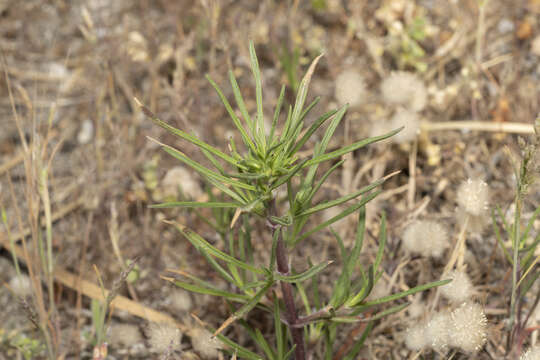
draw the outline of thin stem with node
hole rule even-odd
[[[305,360],[306,357],[304,341],[304,332],[303,327],[296,327],[298,320],[298,316],[294,299],[293,288],[291,283],[280,281],[283,299],[285,305],[287,324],[291,333],[292,339],[295,346],[295,360]],[[277,270],[281,275],[288,276],[290,275],[289,261],[285,244],[281,234],[278,234],[278,237],[276,251],[276,260]],[[279,226],[270,220],[270,216],[275,215],[275,200],[270,201],[268,221],[272,232],[272,236],[274,236],[275,231],[280,231]]]

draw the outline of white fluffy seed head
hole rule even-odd
[[[362,75],[358,72],[354,70],[345,70],[337,76],[335,83],[335,97],[339,104],[343,105],[348,103],[350,107],[356,107],[362,105],[364,102],[367,94],[366,89],[365,81]]]
[[[192,309],[192,300],[190,295],[187,291],[183,290],[176,290],[169,296],[171,296],[170,301],[171,299],[171,306],[175,311],[180,312],[186,312]]]
[[[435,350],[440,351],[445,351],[448,347],[450,340],[450,334],[449,330],[451,322],[451,318],[450,314],[446,311],[441,311],[441,312],[434,314],[432,318],[427,323],[424,331],[425,343]]]
[[[467,222],[467,230],[473,233],[481,234],[491,222],[491,218],[489,217],[487,212],[481,215],[472,215],[466,212],[460,207],[458,207],[457,216],[457,221],[460,226],[462,226],[466,220]]]
[[[449,326],[450,336],[450,345],[460,349],[468,353],[473,353],[481,349],[487,339],[487,319],[480,305],[472,303],[465,303],[451,312],[451,325]]]
[[[383,98],[388,104],[397,105],[401,105],[413,111],[419,111],[423,110],[427,102],[427,91],[424,84],[414,73],[406,72],[394,72],[388,77],[384,79],[381,85],[381,90]]]
[[[183,195],[188,198],[196,199],[202,196],[203,192],[202,188],[192,173],[182,166],[175,166],[168,171],[162,181],[163,192],[164,196],[176,197],[181,189]]]
[[[418,220],[409,225],[405,230],[403,234],[403,244],[405,249],[413,253],[418,253],[423,256],[430,257],[439,258],[445,249],[449,246],[448,241],[448,235],[446,229],[437,222],[428,220]]]
[[[468,179],[459,186],[457,193],[457,200],[459,207],[467,213],[474,216],[481,216],[487,213],[489,201],[489,189],[487,184],[483,181],[479,179]]]
[[[117,348],[126,347],[130,347],[143,341],[142,336],[137,326],[132,324],[113,324],[109,330],[109,340],[112,346]]]
[[[536,360],[540,359],[540,345],[537,345],[537,346],[530,348],[520,357],[520,360]]]
[[[221,343],[217,339],[212,337],[212,334],[208,330],[201,328],[194,328],[190,335],[193,348],[203,359],[213,359],[219,357],[219,351],[217,350],[221,348]]]
[[[420,129],[420,120],[419,116],[416,112],[400,108],[395,113],[388,123],[388,131],[394,130],[401,127],[405,127],[401,131],[392,137],[391,139],[398,144],[405,143],[412,141],[416,138],[419,133]]]
[[[426,342],[425,329],[425,324],[419,324],[409,329],[408,328],[406,332],[405,343],[408,348],[413,351],[417,351],[421,350],[427,346]]]
[[[16,275],[10,280],[9,285],[11,289],[15,294],[16,295],[23,298],[28,296],[31,295],[32,289],[31,281],[29,277],[25,275],[21,274],[20,276]]]
[[[452,279],[452,282],[442,286],[440,289],[441,290],[441,294],[449,300],[455,303],[462,303],[468,300],[473,295],[474,287],[470,279],[466,273],[462,271],[454,270],[447,275],[444,279]]]
[[[424,314],[426,308],[426,304],[419,298],[418,297],[407,307],[407,311],[409,315],[412,319],[418,318]]]
[[[179,329],[168,324],[151,323],[148,328],[149,343],[153,352],[160,353],[167,353],[171,351],[180,347],[180,343],[182,335]]]

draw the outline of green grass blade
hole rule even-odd
[[[492,220],[493,230],[496,238],[499,245],[510,265],[512,265],[513,261],[512,257],[504,245],[500,232],[500,229],[496,222],[495,213],[493,210],[492,215]]]
[[[526,228],[523,233],[521,237],[521,242],[525,241],[530,231],[533,227],[534,223],[536,219],[540,213],[540,206],[536,208],[533,214],[529,220]]]
[[[279,274],[280,273],[275,273],[274,277],[279,280],[285,282],[292,283],[301,282],[306,280],[314,276],[320,272],[334,261],[327,261],[314,266],[302,273],[294,275],[287,276]]]

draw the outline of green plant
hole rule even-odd
[[[535,256],[540,240],[540,234],[532,235],[533,225],[540,213],[540,206],[536,208],[525,226],[522,221],[524,198],[532,184],[538,181],[537,176],[540,167],[538,146],[540,142],[540,122],[537,118],[535,126],[536,139],[530,144],[526,144],[521,140],[522,158],[519,166],[514,165],[515,176],[517,183],[514,201],[515,210],[511,222],[507,221],[500,207],[496,208],[492,215],[494,232],[507,260],[512,267],[511,288],[508,323],[507,352],[519,354],[523,343],[529,330],[527,326],[528,319],[532,316],[540,300],[540,293],[531,295],[534,299],[531,306],[527,309],[523,306],[526,302],[527,295],[540,275],[540,269],[536,266],[540,260],[540,255]],[[504,243],[503,234],[509,241]],[[500,226],[497,222],[497,216],[500,221]]]
[[[214,227],[228,247],[228,252],[212,245],[194,231],[181,224],[170,222],[207,260],[220,276],[233,286],[237,292],[221,289],[202,279],[183,271],[177,271],[183,278],[164,277],[176,285],[189,291],[218,296],[226,299],[233,314],[213,333],[225,344],[230,352],[247,359],[262,359],[260,355],[224,336],[223,331],[234,322],[240,323],[267,359],[287,359],[294,352],[296,359],[306,359],[305,339],[315,342],[323,341],[326,360],[332,358],[339,323],[367,322],[364,333],[343,358],[354,359],[377,319],[405,308],[405,303],[377,312],[374,307],[447,282],[439,281],[374,300],[368,300],[368,296],[382,273],[381,266],[386,240],[386,218],[382,213],[379,235],[379,247],[374,264],[360,264],[359,259],[365,234],[365,205],[379,194],[379,188],[388,177],[383,178],[351,194],[334,200],[313,204],[314,197],[328,177],[342,164],[341,156],[396,134],[399,129],[380,136],[365,139],[332,151],[327,151],[331,137],[345,114],[347,106],[323,114],[310,126],[305,129],[306,117],[320,99],[304,107],[309,83],[320,56],[314,60],[298,87],[295,104],[287,106],[286,120],[279,135],[277,127],[283,105],[285,88],[282,87],[268,136],[264,124],[262,88],[258,62],[253,44],[250,44],[251,66],[255,81],[257,110],[254,118],[249,114],[233,73],[229,71],[229,78],[243,122],[237,115],[217,84],[208,77],[232,119],[244,143],[245,153],[238,149],[234,140],[230,138],[228,154],[179,129],[166,124],[139,102],[142,111],[157,124],[175,135],[196,145],[216,169],[212,171],[171,146],[156,142],[168,153],[201,174],[211,184],[222,191],[219,197],[209,192],[209,202],[178,201],[152,205],[153,209],[179,207],[196,209],[211,208],[214,219],[204,219]],[[340,237],[334,233],[340,247],[343,266],[330,298],[324,301],[319,294],[318,276],[332,261],[327,261],[313,265],[309,259],[305,259],[306,269],[300,272],[290,267],[289,255],[294,248],[301,246],[312,235],[353,212],[358,212],[358,226],[352,249],[346,249]],[[265,266],[255,263],[252,243],[253,229],[250,214],[263,219],[272,238],[272,246],[269,252],[269,263]],[[255,308],[272,315],[274,325],[275,344],[271,345],[258,328],[254,328],[243,318]],[[312,215],[326,209],[343,204],[358,197],[362,198],[331,219],[305,230]],[[308,141],[316,130],[329,120],[329,125],[309,157],[301,158],[299,151]],[[286,188],[288,208],[287,212],[280,212],[277,189]],[[320,177],[316,176],[321,163],[335,161]],[[296,301],[298,295],[306,312],[300,316]],[[276,295],[274,286],[280,284],[281,298]],[[355,275],[358,266],[361,275]]]

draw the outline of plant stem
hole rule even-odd
[[[306,356],[304,342],[303,327],[295,327],[298,321],[298,316],[294,300],[293,287],[291,283],[281,281],[280,283],[284,302],[286,310],[286,317],[288,322],[288,326],[291,333],[292,339],[295,345],[295,360],[305,360]],[[276,260],[277,270],[281,275],[290,276],[289,262],[285,245],[281,234],[279,234],[276,250]],[[275,231],[280,231],[277,225],[270,221],[270,217],[268,217],[269,223],[271,227],[273,237]],[[269,211],[271,215],[275,214],[275,200],[270,202]]]
[[[519,222],[521,214],[521,190],[518,184],[518,189],[516,197],[516,206],[514,223],[513,230],[514,232],[512,241],[513,253],[512,284],[509,325],[510,329],[509,335],[511,340],[510,340],[508,345],[512,346],[514,339],[514,334],[516,318],[516,303],[518,300],[517,293],[518,295],[518,286],[517,286],[520,268],[519,259],[519,249],[520,241]]]
[[[294,326],[297,323],[298,319],[297,313],[294,301],[293,290],[292,284],[281,281],[281,286],[283,298],[285,304],[287,321],[289,322],[289,327],[293,341],[296,346],[295,351],[295,360],[304,360],[305,356],[303,328],[298,328]],[[279,273],[286,276],[290,275],[286,250],[282,237],[279,235],[276,252],[276,257],[277,269]]]

